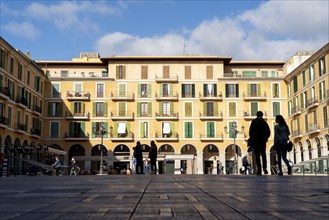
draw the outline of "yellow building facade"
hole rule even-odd
[[[101,160],[105,163],[104,170],[112,168],[118,172],[127,168],[133,168],[133,148],[139,140],[143,146],[144,158],[147,159],[150,142],[154,140],[158,148],[158,159],[157,163],[158,173],[177,174],[183,173],[192,174],[215,174],[223,172],[227,174],[238,173],[244,155],[251,157],[247,151],[247,142],[250,123],[256,116],[256,111],[263,111],[265,118],[271,129],[271,136],[267,144],[268,169],[275,173],[276,161],[273,145],[275,117],[278,113],[291,120],[291,130],[295,132],[294,121],[291,117],[293,93],[291,93],[290,77],[293,72],[286,76],[284,62],[262,61],[233,61],[231,57],[205,56],[141,57],[127,56],[100,57],[97,53],[81,53],[79,58],[75,58],[70,61],[36,61],[36,70],[40,77],[43,90],[39,92],[34,91],[34,84],[26,84],[26,88],[38,97],[36,103],[41,104],[42,111],[37,117],[40,121],[40,136],[33,135],[28,132],[21,132],[13,126],[1,125],[2,150],[9,156],[25,158],[25,154],[9,153],[7,149],[17,149],[24,141],[29,146],[33,146],[31,151],[43,155],[39,147],[55,154],[62,154],[64,164],[68,164],[73,156],[85,173],[99,173]],[[8,116],[10,99],[1,97],[4,118]],[[5,68],[0,68],[4,79],[11,77],[20,85],[21,82]],[[10,55],[14,49],[2,39],[1,49]],[[328,86],[328,66],[322,78]],[[20,139],[20,144],[6,141],[9,137],[13,140]],[[294,163],[300,163],[306,160],[299,160],[291,154]],[[24,54],[19,53],[19,59],[27,59]],[[31,118],[35,112],[26,108]],[[15,113],[20,105],[13,105]],[[27,69],[23,68],[23,74],[26,78]],[[31,129],[33,123],[29,123],[27,129]],[[4,59],[9,62],[7,54]],[[239,134],[232,134],[237,130]],[[15,124],[18,119],[13,119]],[[328,150],[322,154],[328,154]]]

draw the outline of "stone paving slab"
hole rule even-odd
[[[294,219],[329,219],[329,176],[246,176],[234,175],[230,176],[216,175],[110,175],[108,176],[39,176],[33,177],[27,176],[5,177],[0,178],[0,220],[15,219],[29,220],[42,219],[142,219],[235,219],[283,219],[287,220]]]

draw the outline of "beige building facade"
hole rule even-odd
[[[273,144],[275,116],[280,113],[290,121],[291,130],[295,132],[295,120],[291,117],[293,93],[291,93],[290,77],[298,68],[286,76],[284,62],[262,61],[233,61],[231,57],[205,56],[150,57],[118,56],[101,58],[97,53],[81,53],[79,58],[75,58],[70,61],[37,61],[35,67],[40,77],[43,90],[38,93],[34,91],[33,84],[26,84],[26,90],[30,90],[37,97],[36,102],[42,110],[37,117],[40,121],[40,135],[36,136],[26,132],[21,132],[15,127],[6,125],[1,127],[6,133],[1,132],[1,140],[2,149],[7,156],[25,158],[25,154],[8,153],[6,149],[16,149],[26,140],[27,145],[32,147],[32,156],[37,153],[39,148],[46,149],[54,154],[62,154],[64,163],[68,164],[73,156],[86,173],[99,173],[101,157],[106,163],[105,169],[112,167],[118,172],[125,168],[133,168],[133,148],[138,140],[143,144],[144,158],[147,159],[150,142],[154,139],[158,148],[158,173],[177,174],[183,173],[192,174],[215,174],[223,172],[227,174],[238,173],[244,155],[251,157],[247,151],[247,142],[250,123],[256,116],[256,112],[260,110],[264,112],[264,116],[271,129],[271,136],[267,144],[268,169],[275,173],[276,162]],[[14,49],[2,39],[1,49],[7,54],[3,59],[7,62]],[[3,86],[11,76],[18,84],[22,83],[6,68],[1,68],[1,74],[5,80]],[[3,104],[3,117],[7,117],[11,100],[0,97]],[[322,77],[326,88],[328,88],[328,65]],[[295,163],[302,163],[306,158],[300,159],[294,154],[291,159]],[[328,122],[321,131],[322,143],[328,128]],[[19,139],[21,144],[5,141],[8,137],[12,140]],[[26,55],[19,53],[18,59],[27,59]],[[13,106],[15,113],[21,107],[17,104]],[[34,111],[28,109],[24,111],[31,113],[32,119]],[[23,74],[26,78],[27,69],[23,67]],[[328,151],[322,151],[321,156],[328,155]],[[237,135],[232,134],[234,129],[239,131]],[[32,122],[26,128],[31,130]],[[324,112],[324,100],[321,105]],[[328,52],[324,59],[328,59]],[[324,61],[327,66],[329,61]]]

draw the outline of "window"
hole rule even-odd
[[[168,79],[169,77],[169,75],[170,71],[169,66],[163,66],[163,77],[164,79]]]
[[[306,75],[305,71],[306,70],[302,71],[302,82],[304,88],[306,85]]]
[[[127,129],[126,122],[118,122],[118,126],[117,133],[121,135],[124,134],[128,133],[127,132]]]
[[[323,56],[322,58],[319,59],[319,76],[323,76],[326,72],[325,60]]]
[[[305,114],[304,121],[305,119],[304,123],[305,121],[305,131],[308,132],[308,114]]]
[[[229,116],[232,117],[236,117],[236,102],[229,102]]]
[[[126,66],[118,65],[120,66],[116,66],[116,78],[119,79],[126,79]]]
[[[162,125],[162,133],[163,137],[166,137],[171,135],[171,126],[170,122],[163,122]]]
[[[55,98],[59,98],[60,96],[60,84],[58,83],[53,83],[52,86],[52,97]]]
[[[141,117],[145,117],[149,115],[149,109],[148,111],[149,104],[150,104],[152,103],[143,102],[138,104],[140,104],[140,115]]]
[[[228,132],[229,130],[229,136],[230,138],[234,138],[236,134],[231,131],[233,131],[233,127],[237,127],[237,126],[236,122],[229,122],[229,127]]]
[[[313,82],[315,78],[314,67],[314,65],[310,65],[309,68],[309,82]]]
[[[82,89],[82,84],[80,83],[75,83],[74,86],[74,91],[76,94],[74,95],[81,95]]]
[[[5,69],[6,64],[7,60],[6,59],[6,55],[5,50],[1,48],[0,53],[0,67],[4,69]]]
[[[99,117],[104,116],[104,102],[97,102],[96,105],[96,116]]]
[[[273,98],[279,98],[279,93],[280,95],[279,88],[279,83],[273,83],[272,86],[272,94]]]
[[[86,137],[85,132],[85,122],[70,122],[69,135],[69,137],[81,138],[85,138]]]
[[[324,128],[328,128],[329,124],[328,110],[328,106],[324,106],[323,108],[323,112],[324,124]]]
[[[12,57],[10,57],[10,74],[13,74],[14,70],[14,58]]]
[[[119,97],[126,97],[127,93],[126,95],[126,84],[119,84]]]
[[[102,73],[102,77],[108,77],[108,70],[103,70]]]
[[[277,71],[273,70],[271,72],[271,77],[277,77],[278,73],[277,75]]]
[[[253,97],[258,97],[256,96],[260,95],[260,84],[248,84],[248,96]]]
[[[15,96],[14,82],[8,79],[8,90],[9,96],[11,100],[14,100]]]
[[[162,88],[161,93],[162,93],[162,97],[170,97],[171,93],[171,85],[169,84],[162,84]]]
[[[204,105],[204,115],[207,116],[215,116],[215,106],[214,102],[205,102]]]
[[[50,138],[59,138],[59,122],[50,122],[50,130],[51,128],[50,134]]]
[[[75,102],[73,103],[74,105],[74,116],[82,116],[83,114],[83,108],[82,110],[84,103],[79,102]]]
[[[68,71],[66,70],[62,70],[61,73],[61,77],[68,77]]]
[[[227,84],[225,85],[226,97],[231,97],[229,98],[235,97],[239,97],[239,85],[237,84]]]
[[[213,122],[206,122],[207,138],[214,138],[215,136],[215,123]]]
[[[251,116],[256,116],[256,114],[258,110],[258,102],[252,102],[250,103],[251,109]]]
[[[206,75],[207,79],[213,79],[213,66],[207,66],[206,69]]]
[[[23,66],[20,62],[18,65],[18,79],[21,80],[22,80],[23,68]]]
[[[261,77],[268,77],[268,71],[261,71]]]
[[[35,76],[34,79],[34,90],[37,92],[39,92],[40,86],[40,77],[39,76]]]
[[[195,85],[193,84],[182,84],[182,97],[195,97]]]
[[[102,83],[98,83],[96,84],[97,90],[97,97],[104,97],[104,84]]]
[[[17,119],[16,123],[17,121],[17,128],[21,130],[20,128],[21,122],[21,111],[19,110],[17,110],[17,114],[16,115]]]
[[[216,97],[217,95],[217,84],[204,84],[203,87],[203,91],[204,97]]]
[[[149,131],[148,126],[148,122],[140,122],[140,137],[143,138],[148,138],[148,129]]]
[[[185,66],[185,79],[191,79],[191,66]]]
[[[12,108],[10,105],[8,108],[8,126],[11,127],[12,123]]]
[[[162,115],[165,116],[170,116],[171,114],[171,110],[170,112],[171,108],[170,110],[171,107],[170,102],[162,102]]]
[[[102,138],[107,138],[108,136],[108,122],[92,122],[92,138],[96,138],[95,137],[99,138],[104,137]],[[101,132],[103,129],[103,133]]]
[[[185,117],[192,117],[192,111],[193,113],[192,108],[192,102],[185,102],[184,106],[185,104]]]
[[[118,109],[119,113],[118,111],[118,116],[126,116],[126,103],[124,102],[118,102]]]
[[[256,71],[252,71],[250,70],[248,71],[242,71],[242,76],[245,77],[256,77]]]
[[[49,102],[48,105],[48,116],[53,117],[58,117],[62,116],[63,104],[64,103],[56,102]]]
[[[320,82],[319,87],[320,97],[320,101],[324,100],[326,98],[326,94],[325,81],[321,81],[323,82]]]
[[[275,117],[280,114],[280,102],[273,102],[273,111],[272,109],[273,113],[273,117]]]
[[[4,103],[0,102],[0,119],[1,123],[3,123],[3,119],[2,118],[4,117],[5,107]]]
[[[303,103],[303,107],[302,105],[303,109],[306,109],[307,105],[307,94],[306,90],[303,94],[303,100],[302,98]]]
[[[193,126],[192,122],[184,122],[184,127],[185,133],[184,131],[185,138],[192,138],[193,136]]]
[[[293,84],[294,92],[295,94],[298,90],[298,80],[297,76],[294,76],[293,79]]]
[[[148,66],[141,66],[141,79],[148,79]]]
[[[29,87],[30,81],[30,71],[28,69],[27,74],[27,81],[26,82]]]
[[[150,97],[151,93],[151,85],[147,84],[139,84],[138,92],[141,98],[142,97]]]

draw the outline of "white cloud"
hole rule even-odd
[[[5,31],[15,36],[20,36],[29,39],[36,39],[40,35],[40,31],[32,24],[27,22],[20,23],[12,22],[10,23],[9,23],[3,27]]]
[[[182,55],[183,51],[183,42],[185,37],[187,44],[187,53],[193,54],[227,56],[232,56],[234,60],[285,60],[295,53],[299,50],[316,50],[328,42],[329,38],[328,7],[328,1],[269,1],[260,5],[257,9],[248,11],[235,17],[221,19],[215,18],[211,20],[204,21],[192,30],[182,30],[181,33],[170,33],[159,36],[144,37],[136,36],[125,33],[110,33],[97,40],[95,44],[95,49],[100,52],[102,56],[109,55]]]

